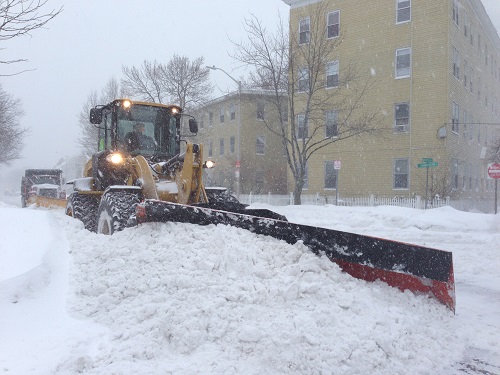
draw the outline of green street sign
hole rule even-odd
[[[431,158],[422,158],[422,162],[425,163],[433,163],[433,159]]]
[[[438,166],[438,162],[431,162],[427,163],[422,163],[417,165],[418,168],[423,168],[436,167]]]

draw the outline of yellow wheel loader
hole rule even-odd
[[[293,244],[300,241],[316,254],[324,254],[352,276],[368,281],[381,280],[402,290],[408,289],[418,293],[429,293],[454,311],[455,304],[452,253],[384,239],[288,222],[285,217],[268,210],[251,209],[239,202],[225,190],[204,187],[202,179],[203,168],[213,167],[212,161],[203,161],[203,145],[186,142],[181,135],[181,117],[189,117],[189,129],[192,134],[198,131],[195,119],[183,113],[179,106],[131,101],[127,99],[117,99],[108,104],[92,108],[90,112],[90,122],[99,128],[98,151],[86,164],[82,178],[74,180],[74,192],[68,199],[65,213],[82,221],[86,229],[104,234],[112,234],[127,227],[149,222],[182,222],[200,225],[218,224],[231,225],[259,234],[268,235]]]

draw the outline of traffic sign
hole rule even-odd
[[[425,163],[418,164],[417,166],[418,168],[422,168],[437,167],[438,166],[438,162],[423,162]]]
[[[488,165],[488,174],[489,178],[494,179],[500,179],[500,163],[491,163],[489,164]]]

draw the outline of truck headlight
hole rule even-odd
[[[124,161],[125,160],[123,156],[119,153],[110,153],[106,158],[107,161],[112,163],[113,164],[117,165],[118,164],[122,164]]]
[[[211,160],[207,160],[203,165],[203,168],[207,168],[210,169],[214,167],[215,166],[215,162]]]

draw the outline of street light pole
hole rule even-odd
[[[241,104],[242,88],[241,81],[235,79],[231,75],[221,68],[214,66],[207,66],[208,69],[215,70],[219,70],[224,73],[238,85],[238,113],[237,136],[237,159],[235,167],[236,181],[236,191],[237,199],[239,199],[241,190],[241,179],[240,175],[241,157]]]

